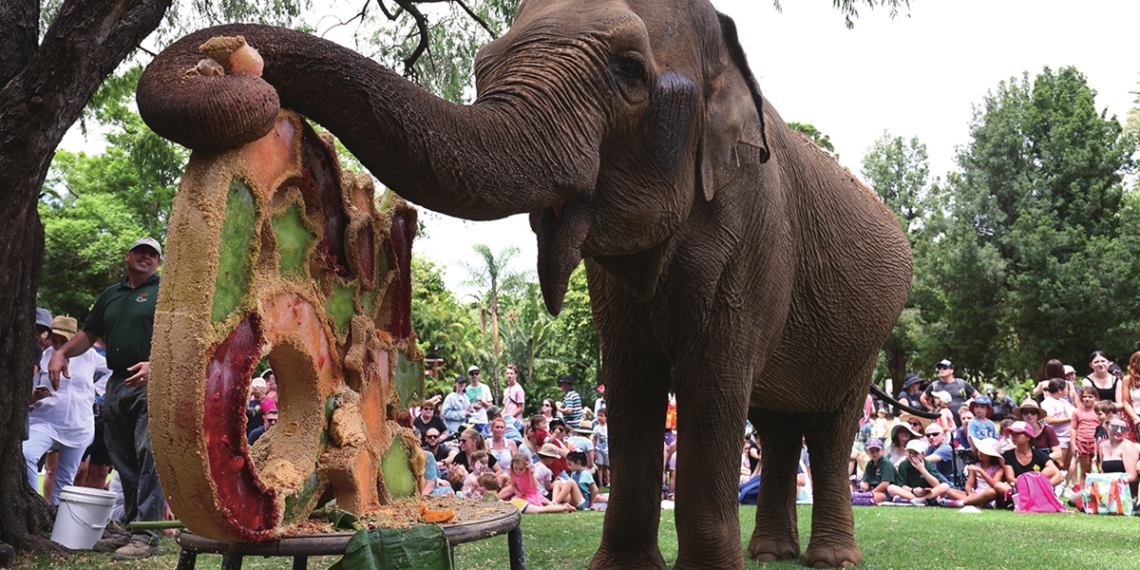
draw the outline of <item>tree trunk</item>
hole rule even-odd
[[[492,338],[492,345],[494,365],[491,372],[493,397],[494,401],[499,401],[500,395],[500,383],[498,374],[500,366],[500,348],[499,335],[498,314],[497,291],[492,289],[491,296]]]
[[[3,0],[0,5],[0,201],[5,205],[0,211],[0,290],[5,291],[0,302],[0,470],[0,495],[5,503],[0,512],[0,538],[20,548],[59,548],[38,534],[50,524],[45,503],[27,483],[23,466],[22,438],[31,383],[34,307],[43,258],[44,236],[37,210],[38,198],[57,145],[104,80],[140,42],[156,28],[172,0],[66,0],[41,43],[37,46],[39,10],[38,0]]]
[[[897,397],[901,390],[902,379],[905,375],[908,361],[906,353],[900,351],[892,354],[888,353],[887,363],[891,381],[890,386],[884,387],[888,392],[893,394]]]

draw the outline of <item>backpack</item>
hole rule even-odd
[[[1014,496],[1015,512],[1022,513],[1044,513],[1067,512],[1067,510],[1055,496],[1050,481],[1040,473],[1030,471],[1018,476],[1016,480],[1016,495]]]

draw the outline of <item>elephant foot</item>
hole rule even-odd
[[[770,535],[760,536],[755,534],[749,544],[748,549],[749,556],[753,559],[764,562],[796,559],[800,554],[800,546],[798,540],[794,537],[787,537],[781,540]]]
[[[589,570],[641,570],[645,569],[668,570],[665,562],[658,549],[654,546],[650,549],[644,549],[632,551],[624,549],[620,551],[604,548],[600,548],[591,560],[589,566]]]
[[[862,553],[853,541],[848,545],[818,546],[810,545],[803,557],[803,563],[807,566],[815,568],[843,568],[856,566],[862,563]]]

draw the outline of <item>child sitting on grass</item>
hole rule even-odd
[[[979,463],[967,466],[966,470],[968,474],[965,490],[967,497],[962,504],[981,507],[986,506],[1002,507],[1005,495],[1011,489],[1010,485],[1005,482],[1004,467],[998,440],[993,438],[984,438],[976,442],[976,449],[980,458]]]
[[[574,510],[574,506],[553,503],[545,498],[535,476],[535,466],[531,464],[528,454],[519,452],[512,456],[510,471],[510,484],[497,493],[500,499],[509,500],[513,503],[524,513],[559,512],[570,512]]]
[[[894,483],[896,472],[894,465],[883,455],[884,442],[877,438],[871,438],[865,445],[865,449],[869,457],[865,467],[863,476],[859,486],[861,493],[873,493],[873,501],[877,504],[888,501],[887,490],[890,485]]]
[[[586,510],[591,508],[595,502],[604,502],[608,501],[608,495],[598,495],[598,489],[592,476],[586,469],[587,459],[585,452],[573,451],[567,455],[568,469],[571,479],[556,482],[553,501],[557,503],[568,503],[575,506],[577,510]]]

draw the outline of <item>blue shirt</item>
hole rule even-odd
[[[999,435],[996,425],[988,418],[984,419],[975,418],[968,423],[967,428],[969,437],[976,439],[980,439],[991,438],[998,439]]]
[[[954,477],[954,453],[952,447],[944,441],[942,444],[936,447],[930,446],[926,454],[927,457],[937,457],[939,461],[933,462],[937,470],[945,479],[950,480]]]
[[[581,471],[574,472],[570,475],[571,479],[575,481],[582,493],[584,501],[588,504],[592,504],[591,498],[590,485],[596,484],[591,474],[583,468]]]

